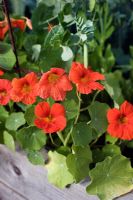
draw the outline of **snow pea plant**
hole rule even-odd
[[[115,58],[111,49],[111,45],[108,41],[114,30],[113,21],[107,2],[103,4],[97,3],[93,0],[87,1],[61,0],[48,0],[50,1],[39,0],[30,20],[25,17],[7,16],[6,9],[0,22],[0,77],[0,142],[8,146],[11,150],[24,149],[30,161],[34,164],[39,165],[43,165],[47,168],[49,181],[58,187],[63,188],[72,183],[78,183],[89,176],[91,180],[87,188],[87,193],[91,195],[96,195],[102,200],[110,200],[129,192],[133,189],[133,170],[129,159],[130,155],[125,154],[125,148],[133,146],[133,105],[124,98],[119,82],[121,75],[120,71],[116,71],[112,72],[112,68],[115,63]],[[12,42],[12,47],[10,44],[10,37]]]

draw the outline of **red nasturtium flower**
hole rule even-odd
[[[3,76],[4,75],[4,71],[0,70],[0,76]]]
[[[8,80],[4,79],[0,79],[0,105],[6,105],[10,100],[10,96],[11,86],[11,82]]]
[[[12,18],[10,19],[11,21],[11,26],[14,28],[18,28],[22,31],[24,31],[27,25],[30,29],[32,29],[32,25],[31,20],[27,19],[29,18],[23,17],[20,19],[16,19]],[[7,18],[5,17],[6,18],[2,21],[0,21],[0,40],[3,40],[5,36],[5,35],[9,29]]]
[[[24,103],[25,104],[32,104],[36,101],[37,91],[37,86],[38,80],[37,75],[33,72],[32,72],[28,74],[24,77],[20,78],[15,78],[12,80],[12,84],[11,99],[15,102],[20,102],[20,101]]]
[[[51,97],[56,101],[60,101],[64,100],[64,99],[66,95],[66,91],[68,91],[72,90],[72,86],[69,80],[67,75],[66,74],[64,69],[58,68],[51,68],[51,70],[43,74],[39,82],[38,87],[38,96],[45,99]]]
[[[104,75],[101,74],[97,72],[95,72],[88,68],[87,70],[84,66],[84,65],[78,62],[74,62],[73,61],[72,66],[69,73],[69,78],[75,85],[76,83],[77,90],[82,94],[88,94],[92,92],[94,90],[102,90],[104,89],[103,85],[99,84],[101,83],[95,82],[99,80],[105,80]]]
[[[61,104],[57,103],[53,104],[51,108],[50,107],[49,103],[45,102],[40,102],[35,108],[35,114],[37,118],[36,118],[34,122],[37,127],[44,130],[45,133],[54,133],[58,131],[62,131],[66,126],[66,122],[65,111],[64,107]]]
[[[120,106],[120,109],[115,108],[111,109],[108,110],[107,114],[107,118],[109,123],[107,131],[111,136],[125,140],[129,140],[133,139],[133,105],[126,101]]]

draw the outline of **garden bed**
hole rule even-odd
[[[73,184],[69,187],[62,190],[59,189],[50,184],[47,180],[47,173],[45,168],[41,166],[35,166],[30,163],[25,156],[20,154],[21,153],[15,153],[11,151],[4,146],[0,145],[0,179],[0,200],[55,200],[98,200],[98,197],[92,196],[86,194],[85,187],[88,183],[89,182],[83,182],[80,184]],[[118,200],[132,200],[133,198],[133,192],[118,198]]]

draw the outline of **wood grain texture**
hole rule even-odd
[[[35,166],[30,163],[29,162],[26,157],[17,153],[12,152],[2,145],[0,145],[0,200],[98,200],[98,197],[94,196],[90,196],[86,194],[85,188],[86,182],[85,182],[81,184],[74,184],[68,188],[61,190],[57,188],[50,184],[47,180],[47,173],[44,167],[39,166]],[[118,200],[133,200],[133,194],[131,193],[122,197],[118,198]]]

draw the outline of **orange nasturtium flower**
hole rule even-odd
[[[27,25],[30,29],[32,29],[32,25],[31,20],[25,17],[20,18],[22,19],[18,19],[10,18],[11,22],[11,26],[14,28],[18,28],[22,31],[24,31]],[[9,29],[7,18],[5,17],[6,18],[2,21],[0,21],[0,40],[3,40],[5,36],[5,35]]]
[[[66,96],[66,92],[72,90],[72,86],[69,80],[67,75],[66,74],[64,69],[58,68],[51,68],[51,70],[43,74],[39,82],[38,87],[38,96],[39,96],[44,99],[51,97],[56,101],[60,101],[64,100],[65,96]]]
[[[104,80],[104,78],[105,80],[104,75],[103,75],[97,72],[95,72],[88,68],[87,70],[84,66],[84,65],[78,62],[74,62],[73,61],[72,66],[69,73],[69,78],[75,85],[76,83],[77,90],[82,94],[87,94],[92,93],[93,90],[102,90],[104,89],[103,85],[102,85],[98,82],[95,81]]]
[[[58,131],[62,131],[66,126],[66,122],[65,111],[64,107],[61,104],[57,103],[53,104],[51,108],[49,104],[50,103],[44,102],[40,102],[35,108],[35,112],[36,118],[34,122],[34,123],[38,128],[43,129],[45,133],[54,133]]]
[[[38,80],[37,75],[33,72],[32,72],[28,74],[24,77],[20,78],[14,78],[12,81],[12,82],[11,99],[15,102],[23,102],[25,104],[32,104],[36,101],[37,91],[36,92]]]
[[[107,118],[109,123],[107,131],[111,136],[125,140],[129,140],[133,139],[133,105],[126,101],[120,106],[120,109],[115,108],[111,109],[108,110],[107,114]]]
[[[6,105],[10,100],[11,85],[11,82],[8,80],[4,79],[0,79],[0,105]]]

